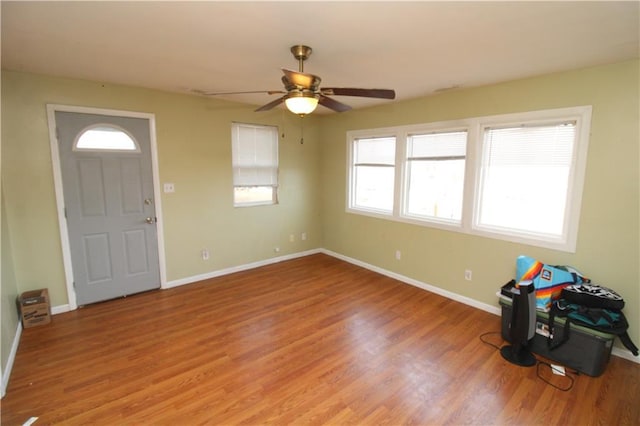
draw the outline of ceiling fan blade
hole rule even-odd
[[[287,97],[287,95],[285,95],[267,104],[266,104],[259,108],[254,111],[256,112],[260,112],[269,110],[275,107],[284,101]]]
[[[367,97],[374,98],[391,99],[395,99],[395,91],[390,89],[373,89],[351,88],[322,88],[321,90],[322,94],[327,95],[350,96]]]
[[[324,106],[337,112],[344,112],[352,109],[350,106],[335,100],[323,95],[320,95],[319,100],[319,104]]]
[[[304,73],[290,70],[286,69],[282,69],[288,81],[293,84],[297,86],[301,87],[305,89],[310,89],[315,91],[321,82],[321,78],[312,74]]]
[[[205,96],[229,95],[246,94],[257,94],[262,93],[271,95],[274,94],[283,94],[287,92],[279,90],[272,90],[250,91],[244,91],[222,92],[209,92],[201,90],[195,89],[191,92]]]

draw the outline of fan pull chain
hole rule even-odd
[[[285,133],[286,123],[285,114],[284,110],[281,110],[281,115],[282,129],[281,138],[284,139],[285,139]]]
[[[304,144],[304,116],[302,116],[300,117],[301,121],[301,134],[300,143],[301,145]]]

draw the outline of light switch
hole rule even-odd
[[[164,192],[167,193],[173,193],[175,192],[175,188],[173,183],[164,183]]]

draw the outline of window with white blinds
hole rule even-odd
[[[576,121],[570,121],[509,127],[486,127],[483,132],[482,155],[476,223],[477,227],[501,232],[546,235],[556,238],[561,238],[563,233],[570,183],[576,138]]]
[[[458,131],[436,132],[425,134],[410,134],[407,138],[405,198],[404,214],[411,217],[448,221],[459,223],[462,216],[462,211],[467,135],[466,131]]]
[[[560,250],[574,252],[576,246],[592,108],[585,106],[459,120],[389,128],[352,131],[346,134],[349,146],[347,212],[376,216],[382,218]]]
[[[357,208],[368,209],[385,214],[392,213],[394,198],[395,149],[395,137],[375,137],[373,138],[359,138],[354,140],[352,147],[352,157],[353,161],[352,174],[352,205]]]
[[[239,206],[270,204],[275,204],[277,200],[278,174],[278,127],[238,123],[232,123],[232,159],[234,194],[234,205]]]

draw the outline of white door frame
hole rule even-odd
[[[65,208],[59,150],[56,129],[55,111],[70,112],[147,119],[149,122],[150,148],[152,164],[153,184],[155,211],[157,219],[157,233],[160,277],[160,288],[167,288],[166,281],[166,268],[160,186],[155,125],[155,114],[147,113],[64,105],[54,104],[47,104],[47,110],[51,155],[58,218],[66,284],[69,310],[77,310],[77,301],[74,286],[74,278],[67,222],[65,216]]]

